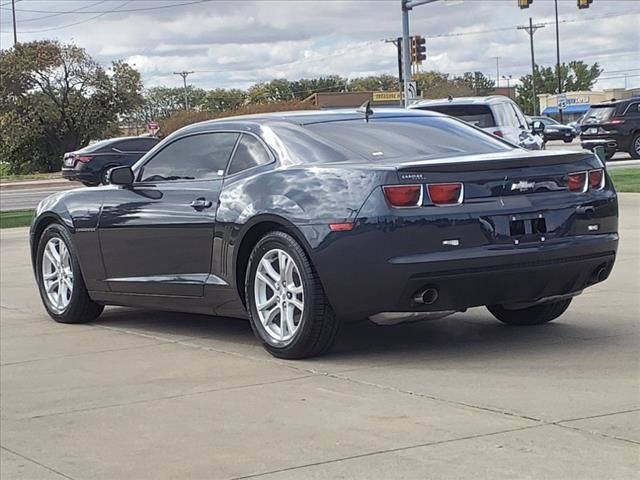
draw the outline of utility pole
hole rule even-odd
[[[517,30],[526,30],[530,37],[530,41],[532,76],[532,91],[533,113],[534,117],[538,115],[537,101],[536,88],[536,69],[534,47],[534,41],[533,37],[536,31],[541,28],[544,28],[545,24],[533,24],[531,16],[529,19],[529,26],[518,26]]]
[[[404,82],[403,81],[403,71],[402,48],[402,38],[398,37],[397,39],[385,39],[385,43],[392,43],[396,48],[397,52],[398,74],[399,85],[400,97],[400,107],[404,106],[403,105],[402,95]]]
[[[18,43],[17,40],[16,20],[15,1],[16,0],[11,0],[12,6],[12,14],[13,26],[14,46]]]
[[[188,92],[186,79],[188,75],[195,73],[194,71],[183,71],[181,72],[172,72],[176,75],[180,75],[183,79],[184,89],[184,98],[185,110],[189,110],[188,97]]]
[[[562,81],[561,76],[560,53],[559,25],[558,14],[558,0],[555,0],[555,4],[556,40],[556,50],[557,58],[556,69],[558,85],[557,88],[559,97],[562,93]],[[560,123],[563,123],[563,110],[558,108],[559,113],[559,117]]]
[[[496,56],[497,57],[493,57],[496,61],[496,88],[499,88],[500,82],[500,71],[499,64],[502,57]]]

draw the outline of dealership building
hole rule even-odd
[[[566,106],[563,110],[564,121],[569,122],[576,120],[586,113],[589,109],[590,105],[615,100],[620,100],[640,96],[640,88],[624,89],[619,88],[597,91],[583,91],[567,92],[562,95],[566,97]],[[558,95],[544,94],[538,95],[541,115],[556,116],[559,114],[558,107]]]

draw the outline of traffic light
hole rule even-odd
[[[589,7],[593,1],[594,0],[577,0],[577,5],[579,9],[585,9],[589,8]]]
[[[518,6],[520,9],[524,9],[529,8],[529,7],[533,2],[533,0],[518,0]]]
[[[426,58],[426,39],[418,35],[414,37],[416,46],[416,63],[421,64]]]
[[[418,35],[411,37],[411,63],[417,65],[422,63],[422,61],[426,60],[426,39]]]

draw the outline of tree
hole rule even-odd
[[[471,89],[476,96],[482,96],[490,94],[495,89],[495,82],[486,77],[482,72],[467,72],[461,77],[455,77],[453,82],[463,83],[470,89]]]
[[[454,97],[474,95],[473,89],[468,85],[464,79],[460,79],[450,78],[449,74],[434,71],[420,72],[414,77],[417,84],[418,88],[422,93],[423,98],[431,99],[448,97],[450,95]]]
[[[567,64],[563,63],[560,67],[562,82],[562,91],[566,92],[586,90],[591,90],[597,81],[603,70],[597,62],[590,66],[582,61],[572,61]],[[556,67],[540,67],[536,65],[535,73],[536,89],[537,94],[553,94],[557,93],[558,81],[557,83]],[[533,114],[532,75],[528,74],[520,78],[520,85],[516,87],[518,102],[526,113]]]
[[[245,91],[238,89],[222,89],[211,90],[206,92],[202,105],[202,110],[212,112],[220,112],[237,109],[247,103],[248,96]]]
[[[397,77],[390,75],[380,75],[378,76],[372,76],[355,78],[350,81],[348,87],[349,91],[396,91],[399,89],[399,85]]]
[[[124,62],[114,62],[108,72],[90,57],[85,50],[74,45],[64,45],[53,40],[18,44],[11,49],[0,52],[0,69],[3,74],[0,84],[0,114],[2,118],[2,136],[0,142],[0,155],[9,165],[10,173],[26,173],[30,171],[53,171],[58,170],[64,152],[74,150],[103,135],[117,126],[118,118],[139,107],[142,101],[140,94],[141,82],[139,73]]]

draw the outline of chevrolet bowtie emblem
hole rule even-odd
[[[520,181],[516,183],[512,183],[510,191],[515,191],[513,190],[525,191],[534,188],[536,182]]]

